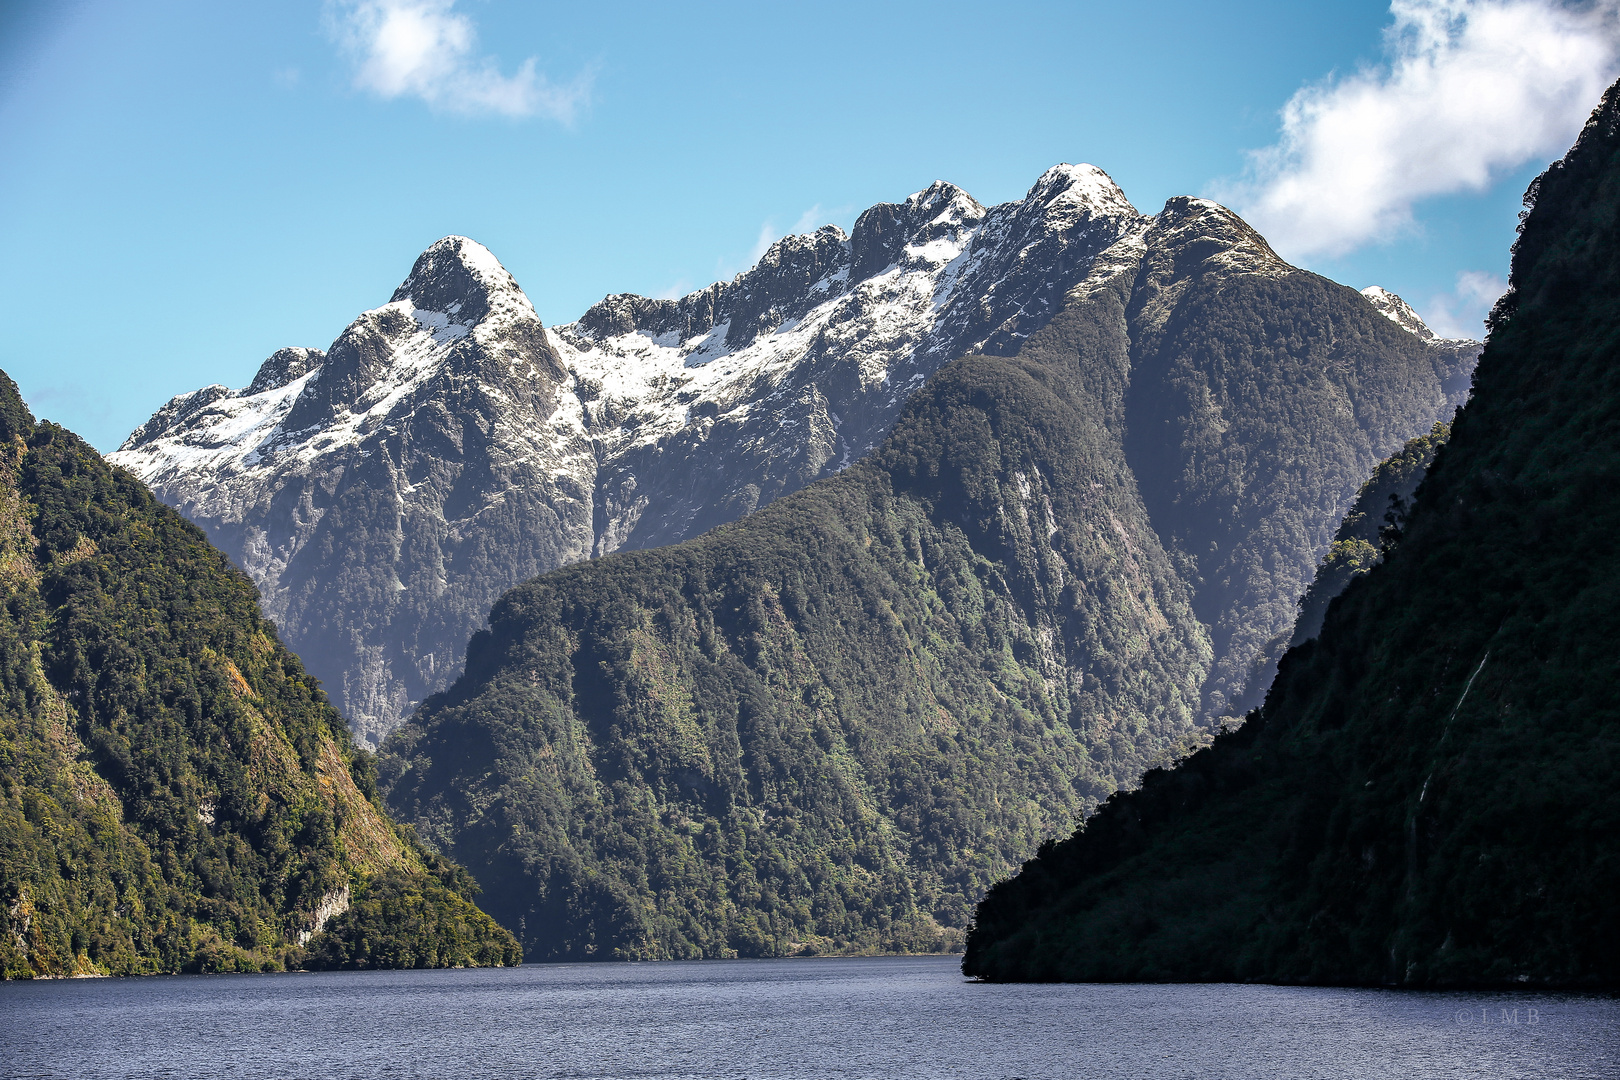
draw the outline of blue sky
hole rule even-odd
[[[422,248],[449,232],[478,238],[510,268],[547,323],[570,321],[607,292],[676,294],[745,269],[762,238],[831,221],[848,228],[861,209],[948,179],[987,204],[1020,197],[1045,167],[1084,160],[1106,169],[1144,212],[1176,194],[1212,194],[1247,212],[1293,261],[1355,286],[1384,284],[1445,329],[1473,328],[1505,272],[1521,195],[1528,181],[1566,146],[1615,69],[1611,6],[1570,11],[1545,0],[1404,0],[1362,3],[1074,3],[562,4],[429,0],[237,4],[82,2],[8,5],[0,16],[0,209],[11,252],[0,263],[0,291],[10,306],[0,359],[35,410],[110,450],[170,396],[213,382],[243,386],[266,355],[283,344],[326,346],[358,312],[385,302]]]

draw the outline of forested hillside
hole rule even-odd
[[[73,434],[29,416],[12,382],[0,373],[0,922],[0,975],[9,978],[53,975],[276,970],[291,966],[435,966],[518,962],[516,943],[470,901],[475,888],[462,870],[422,850],[377,805],[371,758],[356,750],[341,719],[259,612],[256,590],[195,528]]]
[[[956,940],[983,890],[1107,795],[1202,742],[1224,694],[1207,691],[1210,670],[1283,629],[1339,514],[1376,463],[1450,409],[1446,388],[1456,362],[1383,317],[1359,293],[1286,265],[1231,212],[1203,200],[1180,199],[1102,252],[1053,318],[1011,357],[968,356],[945,367],[912,396],[887,440],[865,461],[692,542],[554,571],[508,593],[470,647],[465,677],[425,706],[384,750],[384,785],[392,809],[484,882],[488,909],[521,937],[529,958],[681,957],[940,948]]]
[[[801,951],[930,950],[952,943],[941,928],[964,926],[973,900],[1003,868],[1098,799],[1189,740],[1208,647],[1096,418],[1081,410],[1061,374],[1029,362],[969,360],[953,366],[907,414],[876,460],[688,544],[601,560],[546,576],[504,597],[469,651],[467,676],[387,745],[392,807],[438,846],[470,864],[488,887],[492,913],[521,932],[530,958],[771,955]],[[1067,321],[1044,334],[1046,341],[1093,330]]]
[[[1341,521],[1329,549],[1311,583],[1298,603],[1298,613],[1292,627],[1266,644],[1252,662],[1245,692],[1235,700],[1234,716],[1262,704],[1276,674],[1278,662],[1286,650],[1318,635],[1329,605],[1359,575],[1369,571],[1381,561],[1384,548],[1399,540],[1413,496],[1440,448],[1450,436],[1450,425],[1439,421],[1428,434],[1409,440],[1400,452],[1381,462],[1359,491],[1354,504]]]
[[[979,905],[963,970],[988,979],[1249,980],[1413,985],[1588,985],[1620,982],[1620,929],[1613,900],[1620,887],[1620,557],[1614,543],[1620,520],[1620,83],[1609,91],[1573,150],[1532,185],[1514,254],[1510,290],[1497,307],[1471,399],[1421,486],[1393,549],[1328,607],[1319,636],[1288,653],[1261,712],[1175,770],[1150,774],[1140,791],[1114,797],[1070,840],[1048,847]]]

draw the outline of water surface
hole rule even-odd
[[[984,985],[963,980],[955,957],[530,966],[501,970],[214,976],[0,983],[0,1075],[8,1077],[249,1077],[790,1078],[1379,1078],[1620,1077],[1620,1001],[1610,997],[1534,994],[1447,994],[1219,985]]]

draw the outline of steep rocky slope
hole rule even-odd
[[[1009,356],[1051,318],[1104,249],[1130,238],[1120,257],[1150,277],[1187,269],[1139,259],[1151,239],[1156,259],[1248,236],[1242,257],[1202,272],[1232,280],[1298,280],[1321,294],[1288,328],[1252,320],[1237,332],[1287,334],[1261,343],[1251,378],[1228,370],[1222,337],[1189,324],[1227,306],[1206,289],[1204,309],[1145,280],[1129,331],[1143,351],[1128,408],[1155,440],[1175,441],[1143,481],[1158,528],[1172,530],[1178,568],[1199,590],[1199,613],[1216,628],[1221,653],[1204,711],[1218,715],[1251,650],[1278,633],[1374,453],[1425,429],[1464,396],[1472,356],[1410,321],[1411,335],[1390,334],[1364,302],[1284,265],[1240,222],[1213,204],[1180,199],[1154,220],[1141,217],[1107,176],[1090,166],[1055,166],[1022,199],[987,209],[948,183],[864,212],[848,237],[834,226],[780,241],[748,272],[675,301],[611,295],[571,325],[544,329],[516,284],[482,246],[448,237],[424,254],[387,306],[362,315],[328,350],[281,349],[244,390],[210,387],[173,399],[111,456],[205,529],[260,585],[267,613],[331,691],[362,740],[374,742],[459,672],[464,646],[501,592],[537,573],[594,556],[686,540],[848,466],[879,443],[910,396],[945,362],[970,352]],[[1229,409],[1271,408],[1280,419],[1304,375],[1330,353],[1342,323],[1366,345],[1353,372],[1326,372],[1310,409],[1330,403],[1348,419],[1327,454],[1350,456],[1300,492],[1268,480],[1280,458],[1239,463],[1247,448],[1215,420],[1183,419],[1190,377]],[[1189,520],[1176,507],[1228,496],[1204,490],[1258,480],[1235,505]],[[1260,488],[1289,514],[1281,543],[1253,541],[1268,532]],[[1415,381],[1364,396],[1360,382],[1386,383],[1417,363]],[[1191,461],[1221,444],[1220,479]]]
[[[356,751],[341,719],[259,613],[254,586],[190,525],[70,433],[29,416],[9,378],[0,373],[0,940],[0,977],[276,969],[286,966],[437,966],[516,962],[513,939],[470,903],[473,888],[463,872],[424,852],[377,806],[370,757]],[[378,890],[388,893],[408,923],[376,917]]]
[[[865,212],[849,237],[834,227],[780,241],[748,272],[674,302],[612,295],[571,325],[545,330],[517,285],[487,250],[466,238],[448,237],[424,253],[388,305],[358,318],[328,350],[281,350],[241,392],[216,385],[173,399],[111,456],[208,531],[259,583],[271,618],[332,691],[362,739],[374,741],[458,672],[466,643],[502,591],[541,571],[612,551],[684,540],[846,466],[882,438],[909,393],[943,363],[973,348],[1011,349],[1048,318],[1093,256],[1140,220],[1117,186],[1089,165],[1048,170],[1024,200],[988,209],[946,183]]]
[[[467,673],[386,745],[385,788],[394,811],[480,876],[491,908],[536,958],[716,956],[939,946],[960,932],[981,890],[1110,793],[1203,739],[1209,673],[1231,656],[1227,623],[1285,627],[1293,609],[1273,610],[1278,591],[1302,591],[1339,510],[1374,465],[1448,407],[1446,360],[1350,290],[1286,265],[1232,213],[1204,200],[1178,199],[1097,254],[1054,315],[1008,358],[974,354],[946,365],[911,396],[888,438],[852,467],[691,542],[554,571],[507,594],[470,647]]]
[[[1620,132],[1620,83],[1610,89],[1573,149],[1532,185],[1514,254],[1509,293],[1497,305],[1471,397],[1418,491],[1396,546],[1327,608],[1319,636],[1288,653],[1261,712],[1174,771],[1150,774],[1139,791],[1113,798],[1069,840],[1048,847],[979,905],[963,970],[988,979],[1232,980],[1432,985],[1612,985],[1620,981],[1620,928],[1613,899],[1620,884],[1620,661],[1620,561],[1613,541],[1620,519]]]

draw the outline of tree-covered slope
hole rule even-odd
[[[549,574],[506,595],[469,651],[467,676],[388,743],[392,807],[484,881],[492,914],[520,932],[530,958],[721,956],[943,947],[987,885],[1049,833],[1189,739],[1208,646],[1138,504],[1116,443],[1095,404],[1122,391],[1123,339],[1116,339],[1123,289],[1115,283],[1095,303],[1059,316],[1018,361],[971,357],[948,367],[912,404],[875,458],[686,545],[616,556]],[[1089,373],[1107,388],[1093,395],[1073,362],[1082,343],[1113,357],[1115,371]]]
[[[255,588],[190,524],[69,432],[30,417],[10,379],[0,375],[0,917],[0,976],[279,969],[288,965],[388,964],[404,955],[414,965],[517,962],[516,943],[470,902],[473,887],[462,871],[422,851],[377,805],[371,759],[355,749],[341,719],[259,613]],[[408,893],[398,904],[417,920],[406,933],[372,910],[377,890]]]
[[[1417,494],[1397,547],[1329,606],[1319,637],[1289,652],[1263,709],[1246,725],[1172,771],[1150,774],[1139,792],[1113,797],[1073,838],[1044,850],[979,905],[963,970],[988,979],[1231,979],[1420,985],[1530,983],[1572,985],[1620,982],[1620,786],[1620,559],[1614,546],[1620,515],[1620,85],[1610,90],[1573,150],[1534,184],[1514,255],[1510,294],[1499,304],[1469,402]]]
[[[985,888],[1107,795],[1205,737],[1200,710],[1214,653],[1194,605],[1207,590],[1190,552],[1264,550],[1219,581],[1250,575],[1210,603],[1239,622],[1255,594],[1305,580],[1339,513],[1373,465],[1446,409],[1440,359],[1355,292],[1285,265],[1231,213],[1209,202],[1176,199],[1163,215],[1104,250],[1052,320],[1011,357],[969,356],[945,367],[913,395],[887,440],[864,462],[693,542],[552,572],[506,595],[469,651],[466,677],[426,706],[387,748],[386,788],[394,811],[481,878],[490,912],[521,935],[529,957],[768,955],[796,951],[929,947],[952,938]],[[1174,432],[1148,455],[1126,437],[1132,412],[1156,394]],[[1194,376],[1225,402],[1228,424],[1186,420],[1182,401]],[[1153,505],[1202,507],[1177,538],[1180,563],[1165,554]],[[1143,501],[1134,461],[1145,456],[1160,471],[1165,494]]]
[[[1264,644],[1292,628],[1299,599],[1357,489],[1377,464],[1439,420],[1449,420],[1465,389],[1456,383],[1460,357],[1373,313],[1372,305],[1357,291],[1284,264],[1259,235],[1231,213],[1203,200],[1173,199],[1155,220],[1130,305],[1131,373],[1124,418],[1127,453],[1155,528],[1194,592],[1194,610],[1210,630],[1215,662],[1204,690],[1206,716],[1243,715],[1233,707]]]
[[[1380,563],[1385,546],[1398,540],[1413,496],[1438,451],[1450,436],[1450,424],[1437,422],[1429,433],[1409,440],[1400,452],[1382,461],[1363,484],[1349,512],[1344,516],[1309,587],[1298,601],[1298,615],[1289,631],[1270,640],[1252,662],[1245,692],[1234,700],[1233,715],[1260,706],[1275,678],[1278,663],[1285,652],[1319,634],[1329,605],[1358,576]]]

